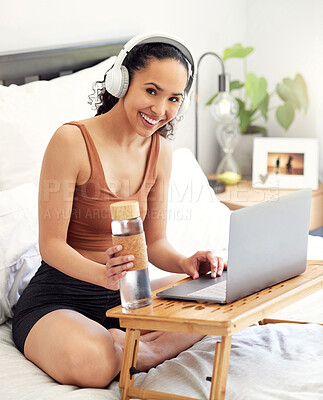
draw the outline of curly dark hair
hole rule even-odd
[[[128,69],[129,75],[129,85],[135,72],[147,67],[150,60],[155,59],[159,60],[170,59],[178,60],[185,68],[188,75],[189,73],[188,64],[185,57],[179,49],[171,45],[163,43],[149,43],[145,44],[140,44],[135,46],[127,55],[122,64]],[[95,116],[100,115],[105,113],[112,109],[119,99],[113,96],[108,92],[106,91],[105,82],[106,73],[103,80],[104,81],[98,81],[93,84],[93,93],[89,97],[89,102],[97,112]],[[169,139],[173,139],[174,135],[174,119],[156,131],[162,136]],[[177,122],[183,118],[181,117],[176,117]]]

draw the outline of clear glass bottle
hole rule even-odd
[[[144,232],[143,227],[143,223],[140,217],[139,206],[138,201],[122,201],[114,203],[110,205],[112,220],[111,224],[112,234],[112,240],[114,245],[122,244],[123,248],[120,252],[116,253],[116,256],[123,255],[134,255],[135,258],[133,262],[134,266],[128,270],[126,276],[120,279],[119,282],[122,307],[129,309],[143,307],[151,304],[152,300],[151,291],[148,268],[148,258]]]

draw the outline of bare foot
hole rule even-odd
[[[141,371],[146,371],[155,366],[159,364],[163,359],[159,346],[154,341],[161,336],[165,332],[153,331],[152,332],[146,333],[140,336],[136,367],[138,369]],[[125,343],[125,338],[126,334],[123,330],[112,328],[114,329],[108,329],[113,339],[116,350],[124,351],[123,350]]]
[[[153,332],[147,334],[140,337],[138,352],[136,367],[138,369],[141,371],[147,371],[151,368],[155,367],[159,364],[165,359],[161,348],[157,340],[164,332]]]
[[[146,333],[140,336],[136,367],[141,371],[147,371],[151,368],[155,367],[167,359],[170,359],[176,356],[181,352],[190,347],[199,340],[202,339],[203,335],[195,334],[180,333],[153,331],[152,332]],[[110,332],[115,342],[115,347],[123,350],[125,342],[125,332],[118,329],[109,329]]]
[[[151,342],[155,340],[163,334],[163,332],[161,331],[147,331],[147,333],[141,333],[140,337],[140,341],[145,342]]]
[[[110,333],[114,341],[114,345],[121,348],[123,350],[125,342],[125,337],[126,333],[120,329],[114,328],[112,328],[108,330]]]
[[[145,371],[160,364],[166,360],[177,356],[181,352],[189,348],[195,343],[203,338],[204,335],[187,333],[171,332],[166,332],[156,331],[141,336],[140,339],[137,364],[137,368],[140,370]]]

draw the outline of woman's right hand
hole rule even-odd
[[[122,250],[122,245],[118,245],[110,248],[106,250],[106,255],[107,253],[108,259],[106,265],[106,283],[105,287],[111,290],[119,290],[119,280],[126,275],[127,271],[128,270],[133,267],[133,263],[134,257],[133,255],[126,255],[115,257],[114,254]]]

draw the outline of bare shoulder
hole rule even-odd
[[[55,146],[53,147],[60,146],[58,147],[63,146],[61,147],[68,146],[66,147],[75,146],[80,146],[84,141],[82,137],[82,134],[80,130],[77,126],[73,125],[62,125],[56,130],[51,139],[49,143],[49,146]]]
[[[69,125],[63,125],[56,130],[47,146],[43,161],[43,169],[48,170],[56,170],[57,174],[60,168],[64,168],[67,173],[70,173],[74,176],[78,174],[87,156],[86,146],[81,131],[77,126]]]

